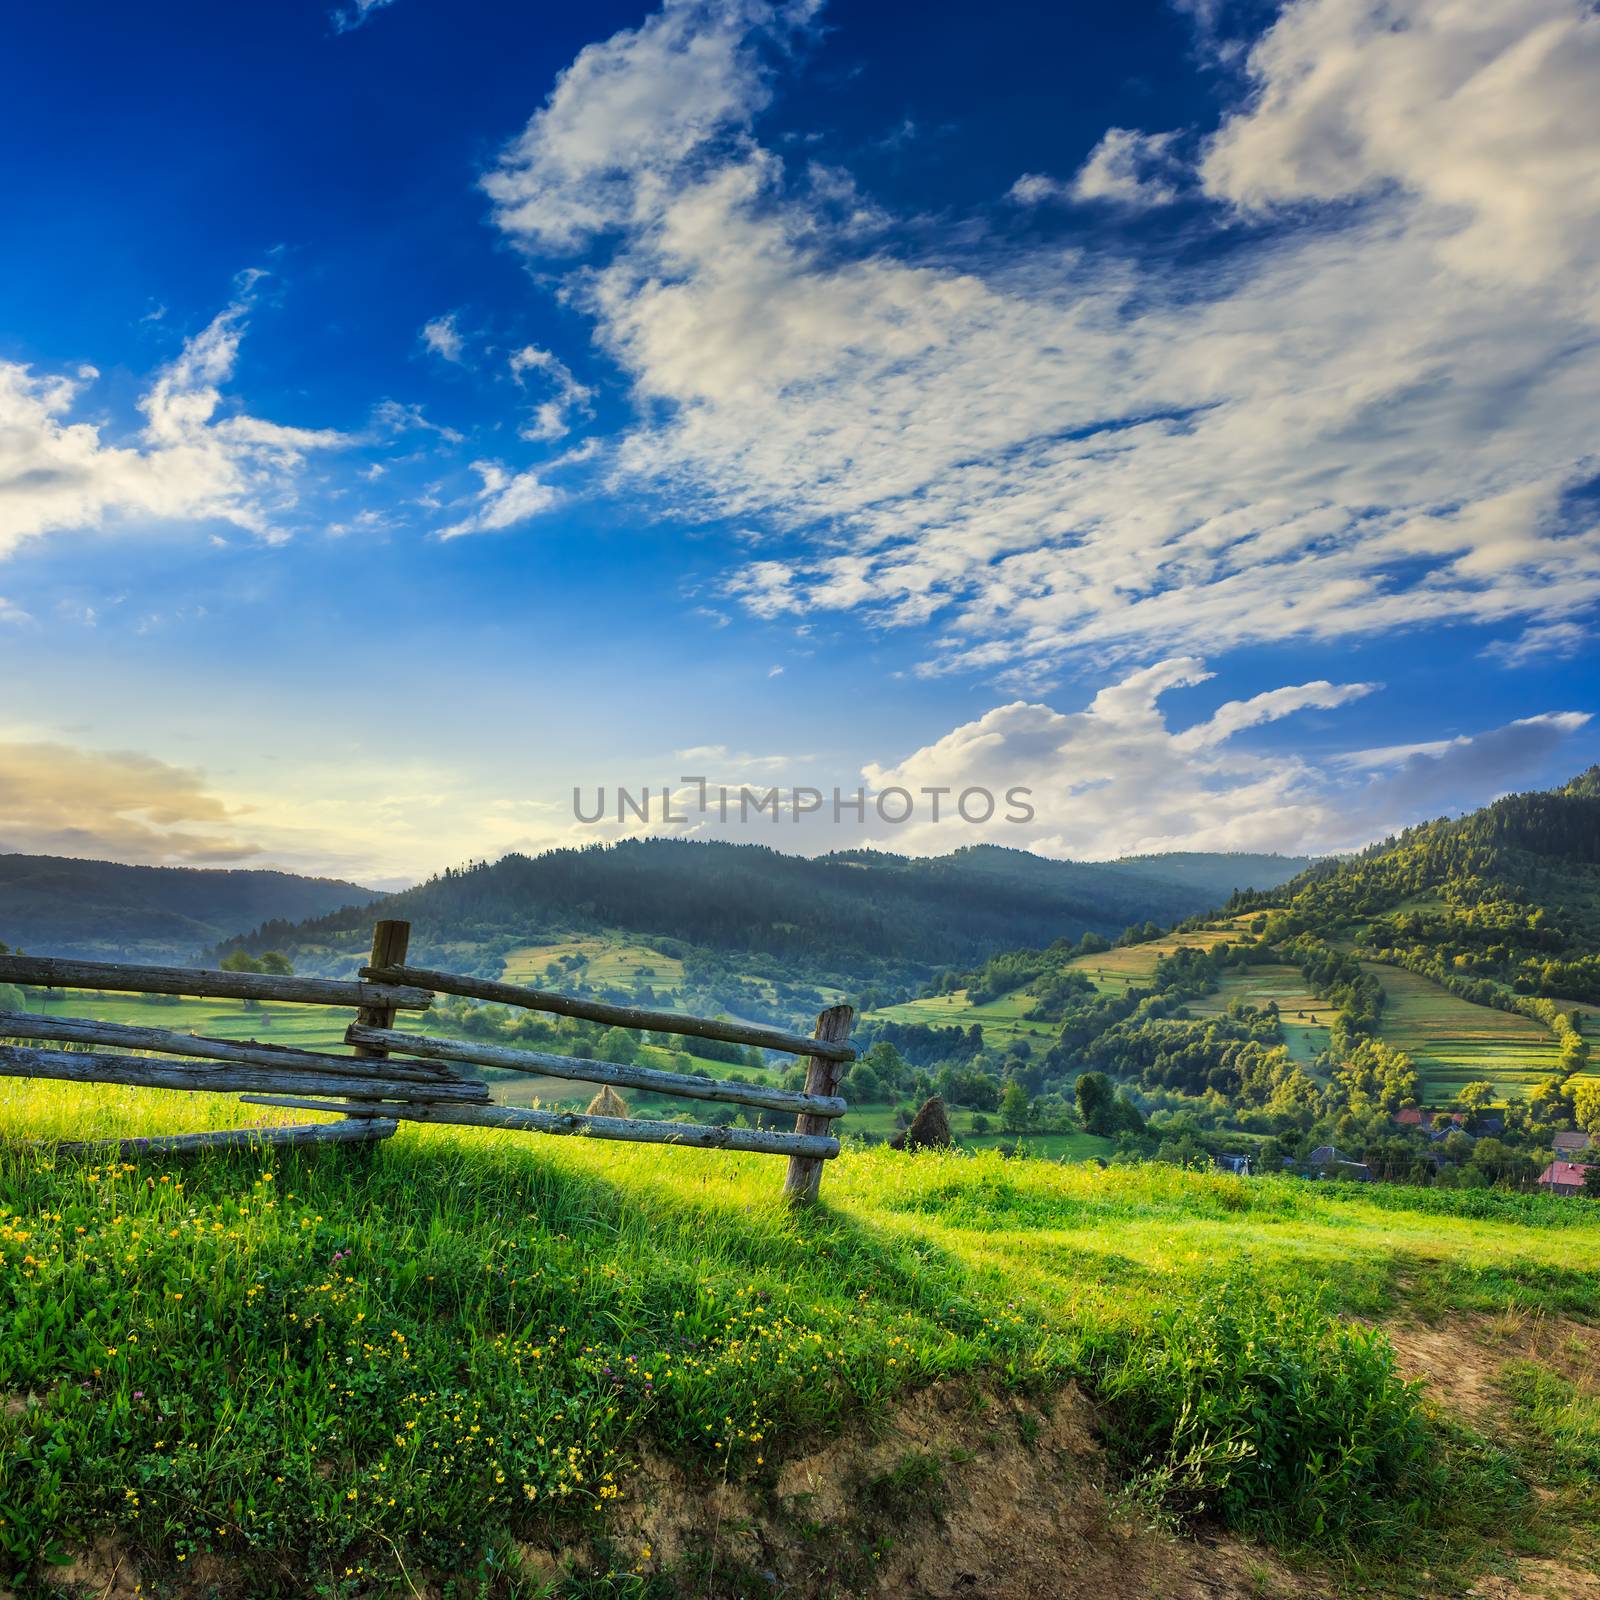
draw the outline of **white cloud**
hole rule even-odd
[[[1558,274],[1579,276],[1591,313],[1600,313],[1600,94],[1600,17],[1586,0],[1389,0],[1300,0],[1288,6],[1250,52],[1247,69],[1255,91],[1251,105],[1223,126],[1204,160],[1203,175],[1208,190],[1249,209],[1371,196],[1395,185],[1448,225],[1438,246],[1450,268],[1493,281],[1539,286]]]
[[[559,491],[543,483],[532,470],[514,474],[498,462],[480,461],[472,464],[482,481],[476,496],[477,506],[468,516],[441,531],[440,537],[447,540],[473,533],[500,531],[526,521],[552,508],[560,499]]]
[[[360,28],[375,12],[391,4],[393,0],[352,0],[351,4],[335,10],[329,14],[335,34],[345,34]]]
[[[457,325],[457,314],[452,312],[431,320],[424,325],[419,336],[425,346],[446,361],[456,364],[464,363],[465,341]]]
[[[1530,625],[1515,639],[1493,641],[1481,653],[1485,658],[1496,660],[1508,667],[1520,667],[1542,658],[1569,659],[1577,655],[1591,637],[1588,628],[1574,621],[1558,621]]]
[[[1071,186],[1047,174],[1035,173],[1024,173],[1016,179],[1007,194],[1007,198],[1020,205],[1038,205],[1066,199],[1071,195]]]
[[[1251,208],[1300,201],[1282,223],[1190,268],[1053,245],[909,256],[866,237],[752,137],[771,90],[758,52],[796,16],[765,5],[678,1],[639,27],[585,50],[487,182],[500,227],[531,251],[597,249],[569,283],[606,350],[631,377],[643,418],[615,452],[616,480],[681,514],[733,516],[782,540],[733,573],[728,589],[759,615],[858,609],[883,626],[939,620],[946,632],[923,669],[1021,673],[1073,650],[1201,649],[1460,621],[1500,624],[1600,597],[1600,532],[1567,492],[1593,472],[1589,400],[1600,388],[1590,260],[1600,112],[1574,90],[1596,24],[1575,2],[1503,0],[1475,33],[1459,0],[1298,0],[1251,62],[1256,95],[1207,153],[1203,179],[1215,196]],[[1388,125],[1362,64],[1425,121],[1430,152]],[[1335,45],[1328,69],[1350,93],[1317,100],[1318,40]],[[1479,203],[1454,203],[1464,172],[1502,173]],[[1313,171],[1311,126],[1326,127],[1338,167]],[[1435,90],[1456,107],[1448,117],[1421,104]],[[1485,232],[1517,242],[1491,251]]]
[[[913,823],[880,831],[880,843],[900,851],[934,852],[983,838],[1057,856],[1095,859],[1172,850],[1233,850],[1319,853],[1362,845],[1444,805],[1484,802],[1540,769],[1589,718],[1583,713],[1555,713],[1433,746],[1352,753],[1317,766],[1281,751],[1254,753],[1230,746],[1236,732],[1305,708],[1345,705],[1370,693],[1372,684],[1290,686],[1220,707],[1208,720],[1175,733],[1160,706],[1162,696],[1210,677],[1197,658],[1174,658],[1137,671],[1099,692],[1084,710],[1066,713],[1024,700],[1000,706],[892,765],[870,765],[863,770],[873,790],[943,788],[947,819],[961,790],[977,786],[1002,797],[1013,785],[1029,788],[1036,817],[1028,824],[1005,823],[1003,798],[995,821],[982,826],[931,822],[925,801]]]
[[[670,0],[639,27],[586,47],[562,74],[547,101],[485,182],[502,228],[542,248],[558,250],[578,246],[594,233],[642,220],[660,199],[659,191],[710,141],[765,102],[768,93],[755,45],[756,36],[796,25],[817,8],[814,0],[778,6],[753,0]]]
[[[572,414],[590,414],[593,390],[577,381],[569,368],[550,351],[530,344],[513,353],[508,362],[512,376],[521,384],[527,384],[529,374],[538,374],[555,393],[537,404],[531,418],[520,431],[523,438],[536,441],[548,441],[560,438],[570,431]]]
[[[1105,201],[1134,206],[1154,206],[1170,203],[1178,197],[1177,176],[1180,170],[1171,148],[1176,136],[1172,133],[1153,134],[1117,127],[1108,129],[1077,174],[1070,189],[1071,196],[1080,201]]]
[[[4,596],[0,594],[0,623],[22,624],[32,620],[28,613]]]
[[[224,310],[159,373],[139,403],[145,426],[125,445],[105,442],[102,424],[68,419],[97,373],[85,367],[74,376],[41,375],[24,365],[0,361],[0,558],[28,538],[57,530],[98,529],[120,520],[224,520],[268,538],[280,536],[274,516],[295,504],[294,479],[308,452],[341,447],[350,441],[338,432],[282,426],[241,413],[224,413],[221,386],[233,375],[249,303],[242,299]]]

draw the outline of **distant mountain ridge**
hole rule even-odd
[[[414,953],[462,959],[464,946],[493,954],[556,929],[607,929],[681,941],[714,951],[759,953],[837,969],[869,969],[882,963],[929,968],[968,962],[999,949],[1093,931],[1113,936],[1132,923],[1176,921],[1214,903],[1255,875],[1263,887],[1285,880],[1305,865],[1305,858],[1179,856],[1173,877],[1162,874],[1163,857],[1103,864],[1060,861],[984,844],[929,859],[856,849],[809,859],[750,844],[650,839],[504,858],[455,870],[389,898],[385,913],[412,921]],[[282,948],[307,965],[344,970],[358,958],[371,924],[367,916],[337,913],[295,923],[275,922],[234,943],[250,949]]]
[[[269,870],[156,867],[58,857],[0,854],[0,939],[18,949],[85,959],[130,960],[152,963],[191,963],[208,947],[265,922],[319,916],[344,907],[369,906],[382,894],[354,883]]]

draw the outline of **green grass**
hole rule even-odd
[[[1153,979],[1158,962],[1183,947],[1209,949],[1222,942],[1237,942],[1255,916],[1243,916],[1218,921],[1206,927],[1169,935],[1143,943],[1074,958],[1067,963],[1068,967],[1084,973],[1102,992],[1121,995],[1130,987],[1148,985]]]
[[[1427,1104],[1443,1104],[1453,1099],[1463,1083],[1479,1079],[1494,1083],[1497,1098],[1526,1094],[1529,1087],[1555,1070],[1559,1051],[1550,1032],[1531,1018],[1462,1000],[1426,977],[1386,964],[1363,963],[1364,969],[1378,978],[1387,995],[1378,1031],[1385,1040],[1407,1051],[1417,1063]]]
[[[40,1015],[130,1024],[232,1040],[254,1039],[313,1050],[344,1049],[343,1036],[353,1016],[348,1008],[270,1004],[248,1011],[239,1000],[168,999],[133,995],[101,995],[75,991],[42,1001],[31,997],[26,1009]],[[401,1013],[399,1027],[420,1027],[425,1013]]]
[[[520,947],[506,955],[503,976],[507,982],[538,985],[559,984],[572,970],[562,965],[563,958],[581,957],[584,963],[576,971],[587,982],[596,988],[621,988],[630,992],[647,983],[660,997],[679,988],[683,981],[683,962],[646,945],[597,936],[578,936]]]
[[[1032,1157],[1061,1161],[1087,1160],[1092,1158],[1109,1159],[1116,1151],[1116,1141],[1082,1132],[1058,1133],[1008,1133],[999,1129],[997,1115],[988,1114],[989,1131],[979,1134],[972,1131],[973,1111],[963,1108],[948,1108],[947,1113],[953,1132],[963,1146],[976,1150],[1016,1149]],[[894,1108],[887,1106],[852,1106],[842,1125],[842,1131],[848,1134],[868,1134],[886,1140],[899,1130]]]
[[[924,997],[870,1013],[870,1020],[886,1020],[943,1027],[952,1025],[968,1028],[977,1023],[982,1027],[986,1046],[1002,1047],[1020,1038],[1035,1042],[1052,1043],[1060,1030],[1059,1023],[1027,1021],[1026,1014],[1036,1002],[1030,990],[1021,989],[981,1004],[972,1004],[965,989],[941,996]]]
[[[1287,965],[1262,965],[1222,974],[1217,989],[1210,995],[1188,1002],[1188,1010],[1197,1017],[1222,1015],[1235,998],[1261,1008],[1271,1001],[1277,1005],[1284,1037],[1293,1058],[1306,1065],[1328,1046],[1329,1033],[1336,1010],[1309,990],[1298,969]]]
[[[452,1130],[407,1130],[375,1150],[129,1162],[50,1158],[13,1141],[0,1154],[0,1574],[113,1535],[170,1575],[208,1551],[249,1573],[252,1594],[409,1592],[407,1574],[435,1575],[451,1594],[515,1592],[514,1541],[601,1531],[631,1463],[650,1448],[716,1476],[757,1478],[826,1435],[864,1424],[907,1391],[951,1374],[1046,1388],[1074,1379],[1100,1400],[1120,1470],[1180,1512],[1203,1500],[1235,1526],[1326,1552],[1406,1541],[1409,1557],[1463,1562],[1489,1537],[1512,1538],[1526,1512],[1514,1486],[1434,1430],[1377,1342],[1342,1331],[1338,1315],[1385,1316],[1422,1282],[1431,1307],[1482,1300],[1600,1317],[1600,1227],[1587,1201],[1544,1201],[1562,1227],[1531,1227],[1514,1215],[1454,1215],[1441,1194],[1417,1210],[1327,1185],[965,1155],[850,1151],[826,1171],[823,1211],[798,1218],[777,1202],[782,1165],[769,1159]],[[207,1097],[13,1082],[0,1088],[0,1131],[137,1133],[242,1120],[249,1110]]]

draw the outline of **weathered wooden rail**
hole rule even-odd
[[[265,1143],[286,1145],[362,1142],[390,1137],[403,1120],[788,1156],[784,1193],[799,1203],[816,1199],[824,1162],[839,1154],[834,1124],[849,1108],[834,1091],[854,1051],[849,1042],[853,1010],[839,1005],[822,1013],[812,1038],[769,1027],[602,1002],[406,965],[409,924],[386,920],[376,926],[370,965],[353,981],[0,955],[0,981],[30,987],[268,1001],[355,1008],[356,1017],[344,1034],[352,1055],[340,1055],[264,1043],[206,1038],[162,1028],[20,1012],[0,1012],[0,1043],[0,1075],[237,1094],[247,1104],[336,1114],[336,1121],[110,1141],[126,1155]],[[747,1045],[806,1058],[805,1090],[705,1077],[397,1030],[398,1011],[427,1011],[438,992],[622,1027]],[[472,1065],[795,1115],[794,1131],[594,1115],[495,1104],[488,1085],[465,1073]]]

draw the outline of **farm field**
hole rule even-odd
[[[1335,1015],[1335,1009],[1309,991],[1298,969],[1285,965],[1265,965],[1222,974],[1217,991],[1188,1003],[1187,1008],[1196,1017],[1221,1016],[1235,999],[1263,1008],[1269,1001],[1277,1005],[1285,1041],[1294,1060],[1306,1065],[1327,1047],[1329,1031]]]
[[[946,995],[920,998],[870,1013],[870,1018],[933,1026],[959,1026],[966,1029],[976,1023],[982,1026],[986,1044],[1003,1045],[1017,1039],[1053,1041],[1059,1030],[1059,1024],[1027,1021],[1025,1014],[1036,1002],[1030,990],[1021,989],[979,1005],[970,1004],[967,990],[958,990]]]
[[[1102,992],[1121,995],[1129,988],[1149,983],[1159,960],[1183,947],[1209,949],[1220,943],[1236,941],[1252,921],[1264,913],[1253,913],[1199,929],[1172,934],[1143,943],[1072,958],[1066,965],[1087,975]]]
[[[260,1114],[218,1097],[11,1083],[0,1094],[0,1383],[0,1577],[99,1548],[118,1549],[147,1593],[227,1570],[247,1593],[401,1593],[422,1572],[444,1592],[522,1595],[560,1571],[551,1552],[587,1549],[613,1595],[708,1592],[662,1583],[676,1553],[695,1554],[713,1486],[744,1514],[824,1451],[887,1436],[890,1490],[806,1509],[821,1529],[793,1552],[768,1522],[773,1561],[862,1558],[833,1592],[915,1592],[905,1527],[976,1495],[1002,1464],[1074,1494],[1070,1526],[1029,1526],[1029,1547],[973,1542],[988,1592],[1005,1592],[1009,1561],[1074,1573],[1093,1542],[1141,1577],[1129,1594],[1465,1593],[1485,1564],[1535,1553],[1580,1562],[1594,1548],[1590,1498],[1558,1492],[1572,1452],[1594,1458],[1594,1401],[1560,1350],[1600,1337],[1600,1226],[1582,1200],[1386,1189],[1378,1193],[1142,1167],[849,1150],[826,1170],[823,1210],[801,1219],[777,1203],[782,1164],[766,1158],[412,1127],[375,1149],[116,1162],[39,1159],[9,1142],[53,1124],[118,1135],[227,1124]],[[1235,1585],[1212,1582],[1226,1549],[1113,1527],[1104,1483],[1158,1496],[1177,1461],[1195,1464],[1183,1418],[1276,1463],[1266,1478],[1220,1463],[1208,1490],[1232,1537],[1280,1538],[1314,1565],[1358,1536],[1344,1566],[1306,1588],[1257,1553]],[[1454,1367],[1467,1363],[1495,1396],[1491,1443],[1481,1410],[1454,1411]],[[665,1457],[685,1484],[647,1523],[636,1510]],[[1047,1447],[1050,1405],[1065,1408],[1094,1459]],[[1398,1381],[1385,1332],[1392,1329],[1404,1373],[1439,1382],[1428,1407]],[[1205,1585],[1163,1580],[1161,1563],[1193,1560]],[[1436,1346],[1449,1357],[1418,1368],[1406,1352]],[[1518,1389],[1496,1376],[1514,1358]]]
[[[575,936],[571,938],[516,948],[505,957],[504,981],[538,987],[561,989],[575,976],[596,989],[618,988],[632,993],[647,984],[663,1002],[683,983],[683,962],[643,944],[595,936]]]
[[[1439,1104],[1453,1099],[1463,1083],[1479,1079],[1494,1083],[1496,1098],[1525,1094],[1532,1085],[1555,1070],[1558,1052],[1550,1032],[1529,1017],[1467,1002],[1427,978],[1399,967],[1365,962],[1362,967],[1378,979],[1388,995],[1378,1030],[1385,1040],[1407,1051],[1418,1064],[1426,1104]]]

